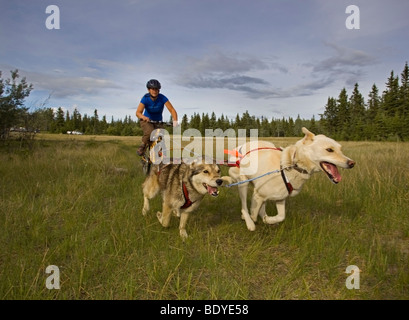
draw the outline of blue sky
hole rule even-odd
[[[223,114],[231,118],[248,110],[251,115],[270,118],[295,117],[319,119],[329,96],[337,97],[344,86],[350,94],[356,82],[366,99],[374,82],[383,92],[387,78],[393,69],[399,76],[409,58],[409,1],[395,0],[252,0],[121,0],[117,1],[97,0],[29,0],[0,0],[0,68],[3,78],[9,77],[9,71],[16,68],[35,88],[25,104],[33,109],[41,106],[52,107],[63,107],[71,112],[76,107],[81,114],[91,115],[96,108],[100,117],[120,119],[130,114],[135,121],[135,110],[146,89],[146,81],[154,77],[162,83],[162,93],[168,97],[181,117],[184,113],[190,117],[194,112]],[[60,11],[60,30],[46,29],[46,8],[50,5],[57,5]],[[347,5],[358,5],[360,17],[360,29],[347,29],[345,23],[350,14],[346,13]],[[165,120],[171,115],[165,110]]]

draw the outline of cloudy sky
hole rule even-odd
[[[0,0],[0,68],[3,78],[9,78],[9,70],[18,69],[35,88],[25,104],[33,109],[44,105],[48,107],[62,107],[71,111],[76,107],[80,113],[91,115],[96,108],[99,115],[121,119],[130,114],[136,121],[135,110],[146,89],[146,81],[156,77],[162,84],[162,93],[168,97],[181,116],[185,114],[216,112],[232,118],[246,111],[258,117],[279,118],[283,117],[319,118],[329,97],[337,97],[343,87],[351,94],[355,82],[359,84],[361,93],[367,98],[372,85],[376,83],[381,93],[385,88],[385,81],[393,69],[399,76],[409,58],[409,1],[405,0],[145,0],[29,0]],[[353,12],[346,13],[346,8],[352,4],[359,8],[359,29],[347,29],[346,22]],[[58,5],[60,17],[60,29],[48,29],[45,22],[57,23],[46,10],[49,5]],[[165,120],[170,116],[165,110]],[[358,20],[351,21],[356,27]]]

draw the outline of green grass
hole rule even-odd
[[[222,189],[218,198],[206,197],[199,209],[192,214],[187,225],[189,237],[184,243],[179,236],[177,219],[173,217],[170,228],[164,229],[153,214],[162,207],[160,197],[151,202],[152,212],[144,218],[141,213],[143,199],[141,187],[144,178],[136,152],[140,138],[78,137],[40,135],[30,150],[1,146],[0,187],[0,299],[409,299],[409,176],[408,169],[409,143],[343,142],[343,152],[358,162],[353,170],[342,170],[343,181],[335,186],[322,174],[316,174],[305,185],[301,194],[288,200],[286,220],[278,225],[265,225],[259,221],[255,232],[249,232],[240,217],[240,203],[236,188]],[[345,269],[350,265],[357,265],[360,270],[360,290],[347,290]],[[51,264],[60,268],[60,290],[48,290],[45,285],[48,275],[44,271]],[[269,203],[266,208],[269,215],[275,215],[275,204]],[[276,145],[285,146],[295,141],[279,139]]]

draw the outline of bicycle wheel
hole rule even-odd
[[[151,148],[147,147],[144,154],[141,158],[143,174],[148,175],[150,171],[151,166],[152,162],[151,164],[149,153],[150,155],[150,149]]]

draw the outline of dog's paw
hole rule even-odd
[[[144,199],[144,203],[142,211],[142,215],[144,216],[148,213],[150,209],[149,201],[146,197]]]
[[[253,221],[249,222],[246,221],[246,224],[249,231],[255,231],[256,229],[256,227]]]
[[[263,222],[266,224],[275,224],[283,221],[284,219],[284,218],[276,216],[271,217],[266,215],[266,216],[263,217]]]
[[[156,213],[158,219],[161,224],[162,224],[162,212],[158,211],[157,214]]]
[[[183,240],[186,240],[188,237],[188,233],[187,235],[186,229],[180,229],[180,235]]]

